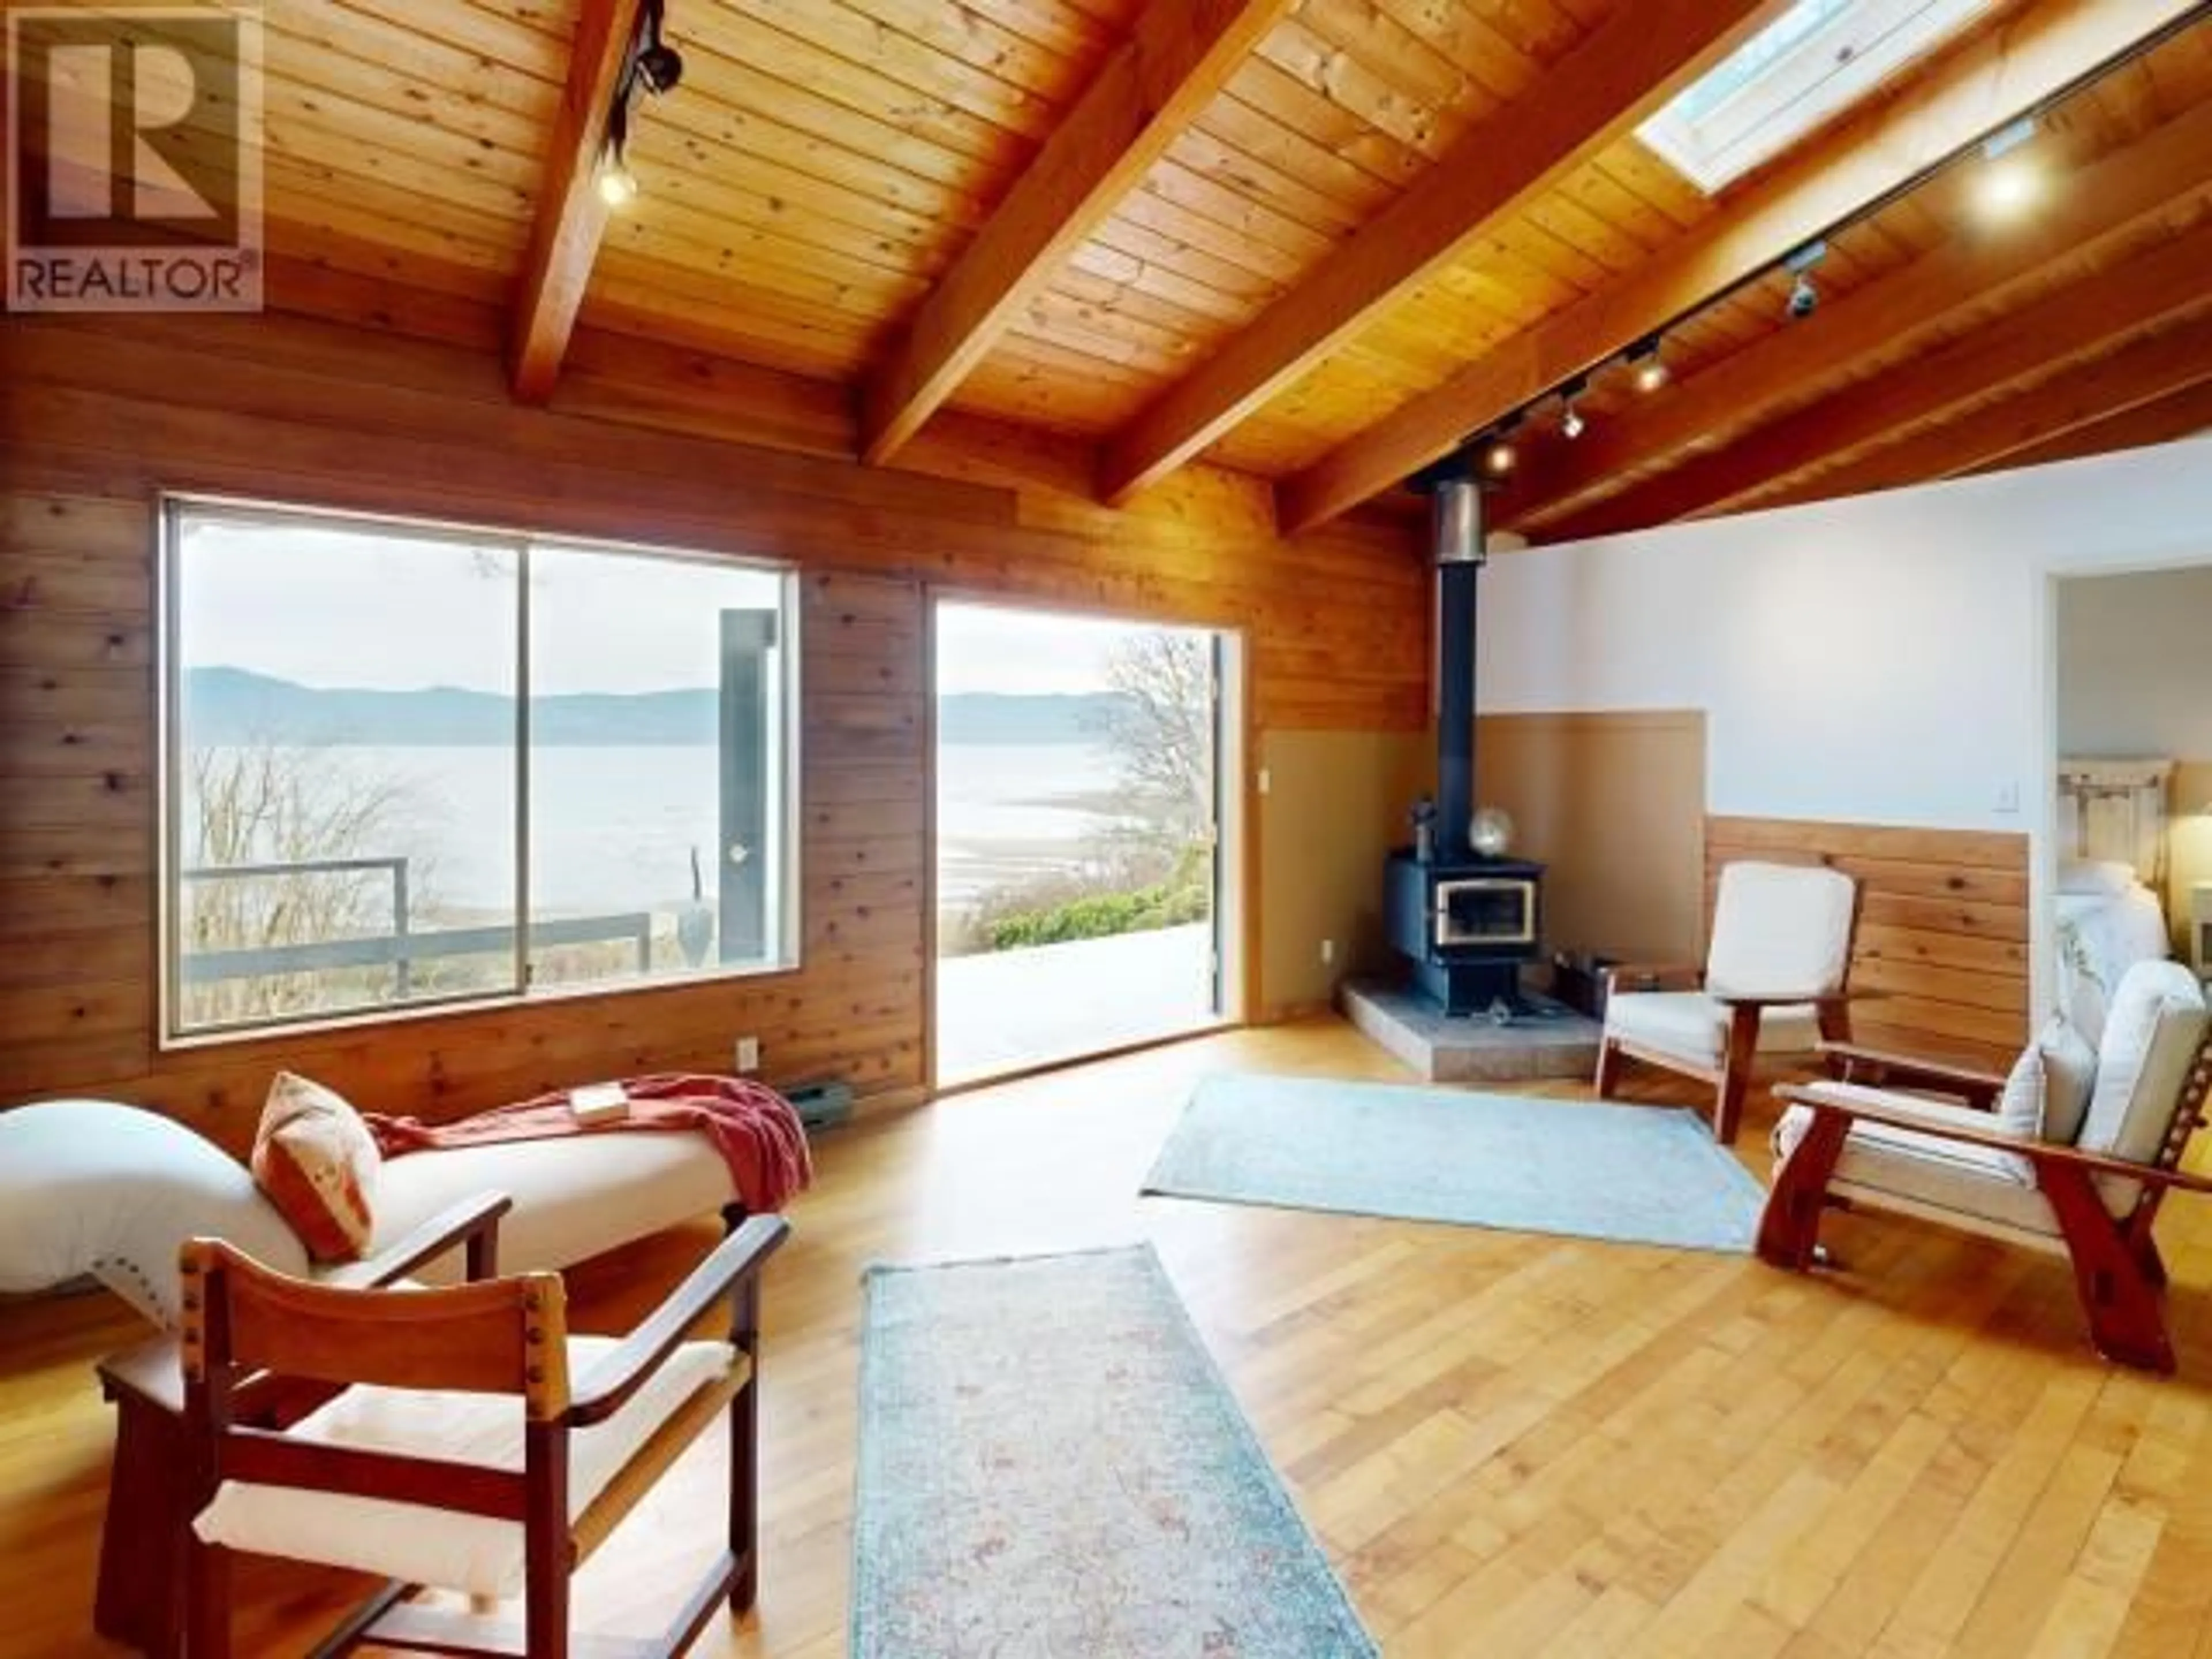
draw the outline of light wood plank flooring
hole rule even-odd
[[[1802,1280],[1744,1260],[1518,1235],[1135,1198],[1136,1187],[1194,1077],[1226,1067],[1389,1079],[1395,1065],[1338,1022],[1217,1036],[950,1099],[923,1112],[830,1135],[769,1291],[763,1590],[757,1618],[711,1632],[700,1653],[830,1659],[844,1649],[860,1269],[872,1260],[921,1260],[1152,1238],[1249,1416],[1391,1656],[1720,1656],[1722,1659],[2212,1654],[2212,1217],[2182,1210],[2164,1224],[2183,1376],[2162,1382],[2106,1368],[2086,1347],[2063,1264],[1900,1222],[1841,1217],[1831,1231],[1845,1270]],[[67,1656],[106,1651],[86,1633],[109,1430],[88,1362],[132,1334],[105,1298],[0,1308],[0,1655]],[[720,1504],[719,1443],[709,1439],[586,1575],[585,1621],[645,1630],[712,1537]],[[351,1589],[344,1582],[258,1563],[244,1577],[243,1651],[299,1653]],[[702,1229],[592,1266],[574,1279],[584,1318],[605,1329],[634,1317],[712,1236]],[[1755,1169],[1770,1111],[1755,1107],[1741,1151]]]

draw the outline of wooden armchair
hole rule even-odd
[[[685,1650],[725,1599],[734,1611],[750,1606],[755,1589],[757,1313],[761,1267],[788,1234],[780,1217],[746,1220],[625,1340],[568,1336],[561,1278],[542,1272],[430,1291],[382,1291],[315,1285],[268,1271],[219,1241],[195,1240],[184,1249],[185,1419],[198,1511],[187,1547],[187,1650],[194,1659],[226,1659],[230,1651],[230,1555],[238,1551],[370,1571],[391,1580],[317,1650],[335,1655],[361,1644],[442,1654],[501,1653],[561,1659],[570,1654],[568,1579],[697,1433],[726,1408],[732,1447],[727,1544],[659,1641],[622,1650],[661,1656]],[[299,1379],[341,1390],[283,1431],[244,1425],[238,1412],[240,1386],[253,1376]],[[460,1590],[476,1604],[522,1592],[521,1636],[488,1613],[432,1610],[409,1600],[422,1585]],[[733,1304],[727,1341],[685,1340],[726,1298]]]
[[[2168,1190],[2212,1192],[2212,1183],[2177,1167],[2191,1133],[2203,1120],[2212,1076],[2212,1031],[2201,986],[2179,963],[2153,961],[2131,969],[2116,994],[2086,1117],[2073,1144],[2041,1139],[1988,1109],[1993,1079],[1987,1073],[1877,1056],[1893,1082],[1972,1102],[1966,1106],[1848,1081],[1824,1081],[1776,1091],[1790,1106],[1776,1129],[1777,1171],[1758,1233],[1758,1254],[1771,1264],[1802,1272],[1815,1264],[1823,1211],[1832,1204],[1896,1212],[2069,1256],[2094,1343],[2109,1359],[2166,1373],[2176,1364],[2159,1298],[2166,1277],[2151,1226]]]
[[[1604,1027],[1595,1080],[1600,1097],[1613,1097],[1627,1058],[1696,1078],[1715,1089],[1714,1135],[1723,1145],[1735,1140],[1746,1095],[1759,1061],[1779,1055],[1810,1056],[1822,1039],[1848,1036],[1847,982],[1858,913],[1858,888],[1852,878],[1825,866],[1736,862],[1721,871],[1705,968],[1625,964],[1609,969]]]

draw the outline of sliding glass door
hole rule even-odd
[[[1228,908],[1222,857],[1224,639],[1214,633],[942,600],[935,611],[938,941],[936,1070],[941,1085],[973,1081],[1202,1030],[1224,1017],[1221,918]]]

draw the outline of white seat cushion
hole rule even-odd
[[[1729,1007],[1701,991],[1621,994],[1607,999],[1605,1032],[1705,1065],[1717,1066],[1724,1054],[1730,1015]],[[1810,1005],[1786,1005],[1763,1009],[1757,1049],[1762,1054],[1811,1053],[1820,1038],[1816,1010]]]
[[[558,1269],[727,1205],[737,1198],[727,1164],[702,1132],[651,1132],[586,1135],[412,1152],[386,1159],[380,1173],[372,1254],[454,1204],[487,1191],[504,1192],[514,1201],[499,1231],[499,1268],[503,1273]],[[461,1275],[457,1252],[421,1270],[426,1281],[450,1284]]]
[[[340,1567],[481,1596],[505,1597],[520,1592],[524,1578],[524,1531],[521,1523],[386,1500],[227,1480],[194,1525],[205,1542],[247,1552]],[[363,1386],[347,1389],[289,1430],[292,1438],[519,1472],[524,1464],[524,1411],[520,1397]],[[665,1421],[699,1389],[727,1374],[732,1350],[720,1342],[691,1342],[680,1346],[619,1413],[602,1425],[576,1431],[570,1437],[569,1513],[572,1520],[582,1512]],[[578,1337],[568,1340],[570,1377],[580,1381],[593,1363],[617,1346],[611,1338]]]
[[[1985,1220],[2020,1231],[2056,1237],[2059,1228],[2048,1201],[2036,1187],[2032,1165],[2017,1153],[1965,1144],[1890,1125],[1861,1121],[1853,1123],[1838,1159],[1830,1189],[1876,1203],[1887,1194],[1917,1206],[1946,1213],[1966,1225]],[[1796,1104],[1784,1112],[1774,1129],[1772,1146],[1778,1163],[1801,1143],[1814,1115],[1808,1107]],[[1931,1103],[1846,1084],[1824,1083],[1812,1085],[1812,1092],[1847,1101],[1899,1102],[1926,1110]],[[1976,1114],[1984,1124],[1993,1122],[1986,1115]]]

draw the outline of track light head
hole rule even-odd
[[[1793,252],[1784,261],[1784,268],[1796,278],[1785,304],[1789,318],[1801,320],[1814,313],[1820,302],[1820,295],[1810,273],[1823,261],[1828,250],[1825,240],[1814,240]]]
[[[1649,395],[1662,390],[1671,380],[1671,370],[1663,356],[1661,339],[1656,335],[1632,347],[1626,356],[1626,361],[1631,369],[1634,386],[1640,393]]]
[[[684,60],[677,50],[656,39],[639,52],[635,61],[636,72],[640,81],[648,91],[657,95],[667,93],[679,84],[684,70]]]
[[[1562,435],[1571,441],[1579,438],[1587,428],[1588,422],[1577,407],[1577,402],[1589,390],[1588,376],[1577,376],[1561,387],[1560,393],[1562,407],[1559,427]]]

